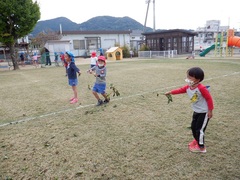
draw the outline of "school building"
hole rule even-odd
[[[178,29],[175,29],[171,30],[159,30],[159,31],[143,33],[145,37],[145,44],[149,47],[151,51],[160,51],[177,50],[177,54],[187,54],[192,53],[193,50],[194,52],[194,38],[197,34],[196,32],[188,30]]]
[[[51,40],[46,43],[45,47],[51,52],[64,52],[68,50],[72,52],[76,56],[90,56],[91,52],[95,51],[100,55],[99,51],[100,47],[102,49],[104,53],[109,49],[116,46],[116,45],[121,47],[123,46],[127,46],[131,49],[133,49],[138,50],[140,45],[139,44],[140,41],[142,41],[142,36],[141,31],[134,31],[128,30],[130,31],[65,31],[59,32],[62,39],[58,40]]]

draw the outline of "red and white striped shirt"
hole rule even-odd
[[[190,98],[190,99],[192,103],[192,107],[193,111],[197,112],[198,113],[207,113],[209,109],[210,110],[213,110],[214,106],[213,104],[213,100],[211,95],[209,91],[206,87],[207,86],[201,85],[203,84],[198,84],[197,87],[193,88],[192,88],[188,85],[182,87],[178,89],[173,90],[172,89],[171,94],[178,94],[187,93]]]

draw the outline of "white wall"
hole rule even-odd
[[[116,43],[120,44],[120,46],[124,46],[125,45],[130,46],[130,34],[72,34],[68,35],[64,35],[61,40],[69,40],[70,42],[70,51],[72,51],[73,52],[75,56],[82,56],[87,52],[85,51],[89,48],[87,47],[86,47],[87,49],[81,50],[74,50],[73,44],[73,40],[86,40],[87,37],[100,37],[101,43],[101,48],[105,51],[111,47],[115,46]]]
[[[70,50],[71,43],[68,41],[48,41],[45,45],[45,46],[50,52],[50,57],[51,61],[54,61],[54,52],[60,53],[61,52],[71,51]]]

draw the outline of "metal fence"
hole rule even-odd
[[[234,57],[236,58],[240,57],[240,48],[234,47],[233,50],[233,56],[227,55],[226,53],[226,49],[224,48],[223,47],[220,52],[220,48],[216,53],[215,50],[210,51],[205,57],[221,57],[219,56],[224,57]]]
[[[171,50],[167,51],[138,51],[138,58],[176,58],[177,56],[177,50]]]

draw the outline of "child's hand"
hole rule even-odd
[[[169,92],[166,92],[165,95],[170,95],[171,94],[170,90]]]
[[[212,110],[209,110],[208,113],[208,117],[209,119],[212,118],[213,114],[212,115]]]
[[[93,71],[90,69],[86,71],[88,72],[86,73],[92,74]]]
[[[100,75],[95,73],[93,73],[95,77],[100,77]]]

